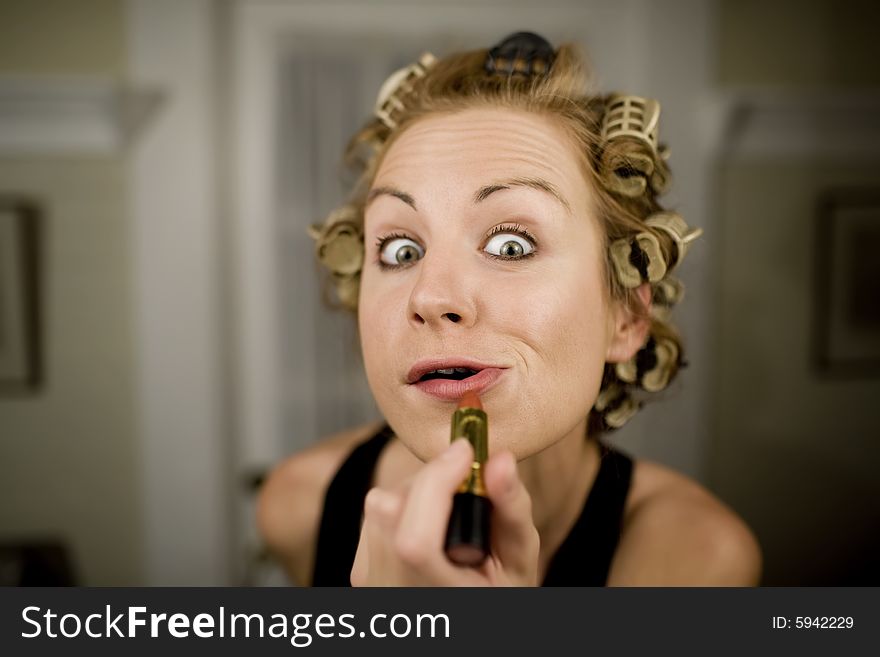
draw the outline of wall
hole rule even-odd
[[[720,5],[719,23],[718,66],[719,82],[726,85],[779,85],[787,87],[875,87],[880,84],[880,69],[876,64],[876,27],[880,12],[876,4],[868,0],[813,0],[806,2],[791,0],[775,0],[769,3],[758,0],[723,0]]]
[[[733,143],[717,169],[718,209],[722,232],[718,240],[718,322],[711,485],[743,514],[757,533],[765,551],[765,585],[877,584],[880,578],[875,556],[880,543],[880,487],[874,470],[880,459],[880,408],[880,378],[877,373],[837,378],[823,376],[816,367],[813,351],[818,297],[817,277],[826,274],[817,263],[818,222],[823,194],[829,190],[858,187],[880,190],[880,139],[873,129],[880,89],[876,66],[864,59],[880,10],[865,3],[722,2],[719,83],[722,89],[751,88],[773,91],[769,111],[788,111],[769,138],[777,146],[742,154]],[[815,125],[804,133],[795,127]]]
[[[0,192],[25,193],[39,200],[45,211],[43,298],[45,383],[36,393],[0,398],[0,542],[57,536],[69,544],[79,582],[91,585],[129,585],[141,582],[141,542],[135,445],[130,276],[130,229],[126,214],[126,185],[123,155],[110,154],[0,155]],[[85,76],[115,79],[122,75],[125,53],[122,4],[115,0],[92,0],[85,2],[2,0],[0,7],[0,75]]]
[[[0,73],[41,74],[122,75],[125,62],[125,36],[123,28],[123,3],[119,0],[89,0],[73,3],[62,0],[0,0]]]

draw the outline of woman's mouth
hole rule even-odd
[[[419,381],[425,381],[437,379],[458,380],[463,380],[477,374],[480,370],[473,369],[468,367],[455,367],[453,368],[446,368],[433,370],[422,375]]]
[[[425,371],[409,384],[422,392],[436,398],[446,401],[458,401],[466,392],[472,392],[481,395],[496,384],[504,372],[504,368],[496,367],[482,367],[457,366],[453,367],[437,368]]]

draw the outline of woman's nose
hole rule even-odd
[[[418,276],[409,298],[408,313],[410,321],[417,325],[430,325],[438,329],[453,324],[470,327],[476,319],[476,301],[474,297],[472,279],[459,262],[449,258],[443,258],[433,252],[425,255],[418,264],[419,269]]]

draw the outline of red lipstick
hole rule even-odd
[[[482,411],[483,409],[479,396],[474,391],[467,391],[461,398],[458,408],[460,409],[467,408],[471,408]]]
[[[480,565],[488,556],[490,549],[490,523],[492,506],[486,492],[483,476],[483,471],[488,455],[488,420],[477,393],[470,389],[462,396],[458,406],[452,417],[451,441],[464,437],[472,444],[474,455],[471,470],[455,494],[445,542],[445,551],[450,560],[460,565],[474,567]]]

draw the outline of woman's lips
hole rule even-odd
[[[446,401],[458,401],[467,392],[474,392],[481,395],[496,384],[504,372],[503,368],[484,368],[476,374],[463,380],[441,379],[434,379],[416,382],[410,385],[431,396]]]

